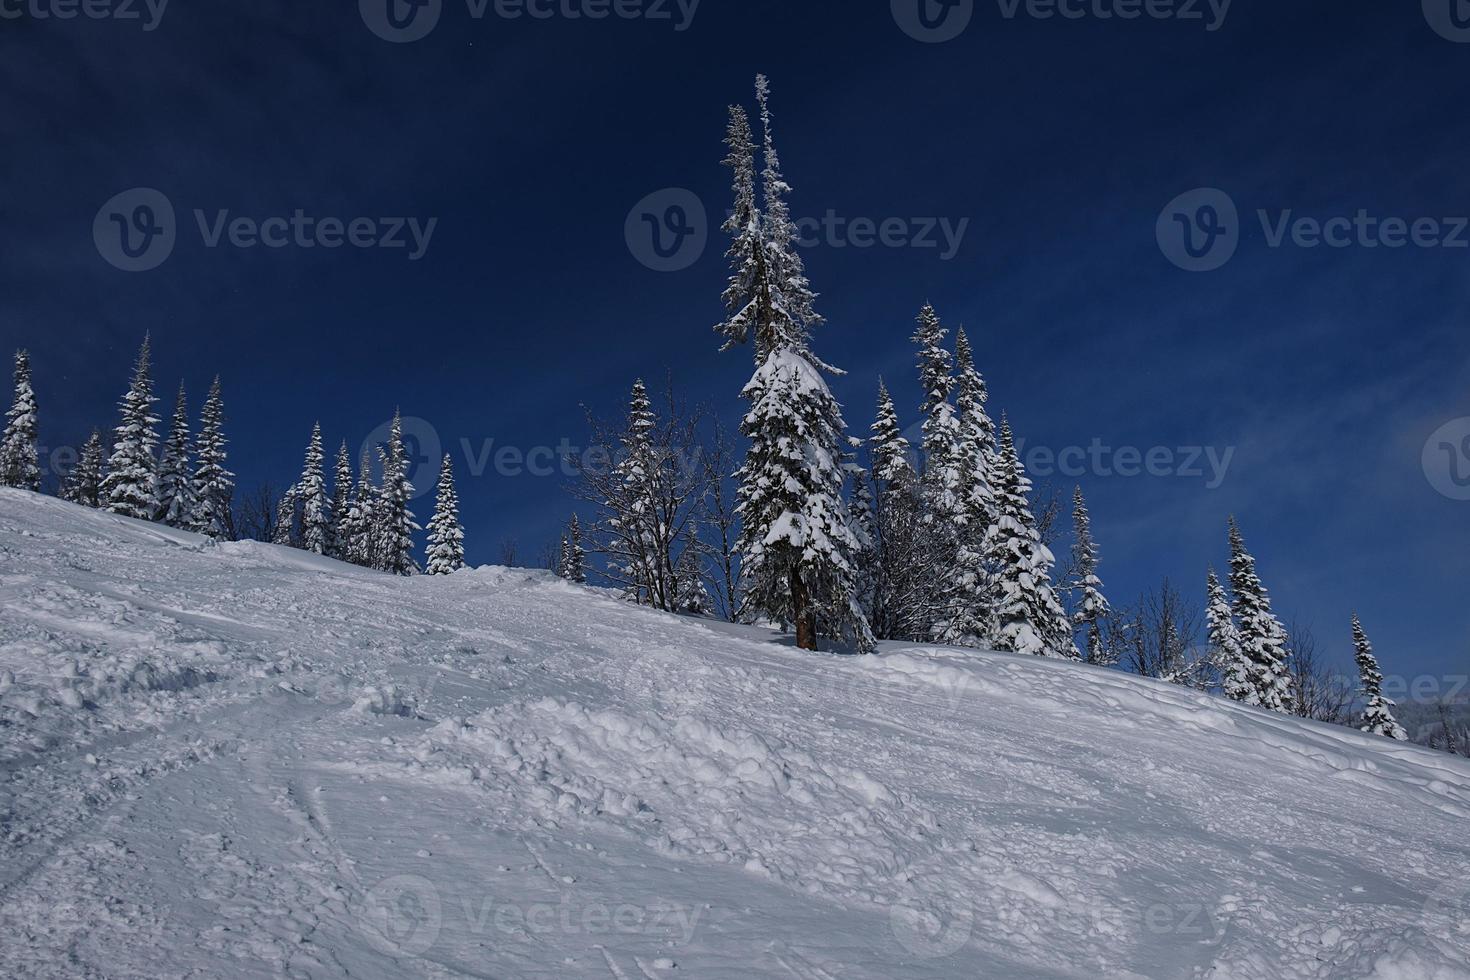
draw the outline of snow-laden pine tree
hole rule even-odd
[[[62,498],[71,502],[95,508],[101,506],[101,487],[103,476],[103,451],[100,433],[95,428],[83,447],[77,464],[62,487]]]
[[[676,612],[692,615],[706,616],[711,614],[714,604],[704,582],[704,555],[700,544],[691,536],[686,539],[675,565],[674,606]]]
[[[301,540],[299,531],[300,515],[300,487],[294,484],[281,495],[277,505],[276,519],[271,543],[282,547],[299,547]]]
[[[413,534],[420,529],[409,506],[414,490],[408,476],[408,459],[402,436],[401,413],[395,413],[389,440],[383,455],[383,482],[375,510],[378,530],[377,549],[377,565],[379,569],[397,575],[413,575],[418,571],[413,555]]]
[[[1295,699],[1287,657],[1287,639],[1285,629],[1273,613],[1268,593],[1257,574],[1255,559],[1247,550],[1237,523],[1232,516],[1228,525],[1231,550],[1231,586],[1234,602],[1233,609],[1238,627],[1242,654],[1249,663],[1248,667],[1251,689],[1240,701],[1287,714],[1294,712]]]
[[[1360,675],[1362,688],[1361,692],[1366,702],[1361,731],[1401,741],[1407,741],[1407,733],[1395,718],[1392,711],[1395,703],[1382,694],[1382,674],[1366,633],[1358,617],[1354,614],[1352,624],[1356,660]]]
[[[353,474],[351,457],[347,442],[343,440],[336,455],[331,502],[332,524],[331,545],[328,554],[332,557],[345,561],[349,560],[348,553],[350,549],[350,515],[353,497]]]
[[[626,598],[633,602],[669,608],[671,569],[657,541],[657,517],[659,465],[653,439],[657,424],[645,383],[640,377],[633,385],[619,459],[615,466],[610,497],[605,503],[612,534],[608,549],[615,573],[624,586]]]
[[[1236,626],[1231,601],[1215,570],[1210,567],[1207,578],[1207,600],[1206,615],[1208,639],[1214,661],[1220,673],[1223,693],[1232,700],[1246,702],[1254,692],[1250,661],[1244,656],[1239,632]]]
[[[819,622],[829,623],[828,631],[848,637],[861,651],[874,648],[871,630],[857,599],[856,556],[862,551],[842,495],[844,423],[838,404],[816,366],[795,348],[781,347],[773,351],[742,392],[750,406],[740,430],[751,442],[739,476],[738,508],[742,521],[741,548],[748,585],[747,602],[770,618],[795,624],[797,644],[803,649],[816,650]]]
[[[732,116],[727,162],[735,172],[736,213],[727,227],[734,236],[732,287],[724,296],[731,319],[719,329],[733,342],[754,338],[757,369],[742,393],[750,406],[740,430],[751,442],[739,474],[738,511],[742,521],[740,545],[748,588],[745,601],[751,612],[795,624],[798,646],[816,650],[819,623],[867,651],[873,647],[872,633],[857,599],[855,558],[860,549],[842,493],[846,430],[839,406],[820,373],[828,368],[810,349],[810,330],[823,322],[796,246],[798,234],[786,201],[791,189],[783,177],[774,143],[768,79],[758,75],[756,89],[763,132],[762,202],[755,202],[752,153],[736,112]]]
[[[375,503],[378,498],[378,490],[373,483],[371,450],[364,448],[361,454],[355,494],[345,524],[344,559],[367,569],[376,567],[376,546],[377,524]]]
[[[918,478],[910,459],[911,446],[903,435],[893,399],[880,378],[877,412],[868,443],[876,491],[877,541],[877,573],[871,601],[871,625],[877,638],[915,640],[927,638],[930,583],[924,562],[922,516]]]
[[[756,364],[761,363],[768,352],[764,348],[769,338],[760,337],[757,327],[772,322],[761,216],[757,206],[755,184],[755,147],[747,113],[744,106],[730,106],[726,140],[729,152],[723,163],[731,169],[734,205],[723,227],[733,241],[726,255],[732,270],[728,286],[722,298],[728,317],[714,328],[725,338],[724,350],[754,338],[753,348]]]
[[[1071,624],[1061,606],[1050,579],[1055,557],[1042,541],[1029,505],[1030,480],[1025,475],[1008,422],[1002,417],[995,486],[996,518],[987,537],[987,566],[992,569],[996,628],[992,645],[999,650],[1057,658],[1077,659]]]
[[[217,376],[212,383],[201,416],[200,432],[196,444],[197,465],[193,475],[192,486],[195,508],[189,529],[219,539],[228,538],[232,527],[231,506],[234,488],[234,474],[225,468],[227,442],[223,434],[224,420],[220,380]]]
[[[995,631],[993,600],[985,548],[988,532],[995,519],[995,491],[991,481],[995,467],[995,427],[986,410],[988,389],[975,364],[968,339],[962,327],[956,334],[955,410],[952,427],[942,416],[945,406],[942,402],[932,407],[930,417],[938,433],[953,431],[950,465],[941,467],[942,479],[926,483],[927,490],[947,490],[946,483],[955,481],[954,513],[946,523],[949,535],[935,535],[937,555],[952,554],[952,572],[937,595],[935,637],[942,642],[964,646],[981,646]],[[943,368],[944,349],[940,346],[920,353],[927,372]],[[930,497],[931,502],[949,506],[948,499]],[[942,334],[936,319],[928,329]],[[932,442],[926,429],[926,444]]]
[[[13,400],[6,416],[6,425],[0,441],[0,485],[36,492],[41,489],[41,477],[38,461],[38,409],[33,387],[28,352],[19,349],[15,355]]]
[[[1074,492],[1074,529],[1073,566],[1076,578],[1073,584],[1076,606],[1073,616],[1073,626],[1083,634],[1084,660],[1088,663],[1110,667],[1117,662],[1117,655],[1103,639],[1102,624],[1111,612],[1111,608],[1102,591],[1102,584],[1097,574],[1098,557],[1096,545],[1091,534],[1090,517],[1082,490],[1079,485]]]
[[[106,509],[115,514],[145,520],[153,520],[158,508],[157,463],[154,454],[158,441],[156,426],[160,420],[152,414],[153,397],[150,370],[151,343],[146,335],[138,355],[132,380],[120,403],[120,423],[115,432],[116,439],[103,484]]]
[[[571,582],[578,584],[585,584],[587,580],[586,571],[586,554],[582,539],[582,532],[578,515],[573,513],[568,523],[563,540],[563,549],[558,571],[561,576]]]
[[[961,498],[963,482],[959,423],[951,400],[955,385],[952,357],[944,342],[947,333],[932,305],[925,304],[917,318],[917,327],[912,338],[919,349],[918,358],[919,374],[924,400],[920,410],[922,417],[924,468],[922,479],[925,508],[925,523],[940,530],[941,534],[953,530],[963,518]]]
[[[185,386],[181,383],[177,394],[176,405],[168,437],[163,445],[158,472],[158,488],[159,504],[156,520],[175,528],[190,528],[196,509],[192,478],[190,427]]]
[[[435,511],[428,525],[428,543],[426,573],[432,575],[445,575],[454,573],[466,567],[463,541],[464,535],[459,516],[459,502],[453,477],[451,456],[446,454],[441,465],[437,489]]]
[[[325,459],[320,423],[315,423],[305,454],[302,474],[297,486],[301,510],[301,546],[304,550],[320,555],[326,555],[332,546],[333,518],[325,477]]]

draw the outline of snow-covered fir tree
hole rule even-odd
[[[130,386],[120,402],[120,423],[115,432],[115,442],[103,485],[106,509],[115,514],[145,520],[153,520],[158,509],[157,462],[154,455],[158,442],[156,427],[160,419],[152,414],[153,397],[150,370],[151,343],[146,336],[139,352]]]
[[[917,478],[910,458],[911,446],[904,437],[893,399],[880,376],[876,417],[870,431],[869,445],[874,478],[885,492],[904,486],[912,486]]]
[[[326,488],[324,451],[320,423],[315,423],[305,454],[302,475],[296,487],[301,510],[301,546],[304,550],[320,555],[326,555],[332,546],[333,522],[330,499]]]
[[[1232,700],[1244,702],[1254,693],[1250,662],[1244,655],[1229,596],[1214,569],[1210,567],[1207,578],[1207,599],[1206,616],[1208,639],[1214,661],[1220,672],[1223,693]]]
[[[1102,583],[1097,574],[1098,558],[1096,545],[1091,534],[1090,517],[1082,490],[1079,485],[1074,492],[1074,526],[1073,567],[1076,578],[1073,584],[1076,606],[1073,616],[1073,624],[1083,635],[1084,660],[1092,664],[1110,666],[1117,662],[1117,656],[1104,641],[1101,627],[1112,610],[1102,591]]]
[[[13,400],[6,416],[6,425],[0,441],[0,485],[37,492],[41,489],[41,477],[38,461],[38,407],[33,387],[28,352],[19,349],[15,355]]]
[[[587,580],[586,571],[586,554],[582,539],[582,532],[578,515],[573,513],[564,532],[557,572],[562,578],[577,584],[585,584]]]
[[[437,489],[435,511],[428,525],[428,543],[426,573],[432,575],[445,575],[454,573],[465,567],[464,535],[459,516],[459,502],[453,477],[451,457],[446,453],[442,462]]]
[[[1255,559],[1247,550],[1238,526],[1232,516],[1228,525],[1231,550],[1231,588],[1233,595],[1233,609],[1239,633],[1242,655],[1249,663],[1250,690],[1240,699],[1245,703],[1288,714],[1294,711],[1295,699],[1287,657],[1287,639],[1285,630],[1272,611],[1268,593],[1257,574]]]
[[[375,510],[378,532],[376,546],[376,564],[379,569],[397,575],[414,575],[418,570],[413,557],[413,534],[420,529],[409,506],[415,491],[408,477],[408,459],[402,436],[401,413],[395,413],[389,440],[383,454],[383,480]]]
[[[373,482],[372,457],[370,449],[364,448],[361,455],[355,493],[344,527],[344,559],[362,567],[371,568],[376,567],[376,539],[377,533],[376,502],[379,492]]]
[[[190,528],[197,508],[193,489],[190,434],[190,426],[185,388],[181,382],[177,396],[176,405],[168,437],[163,446],[158,473],[158,487],[159,505],[156,517],[158,521],[177,528]]]
[[[748,586],[747,603],[766,616],[795,625],[798,647],[816,650],[819,621],[830,623],[828,631],[844,635],[865,652],[873,647],[872,631],[858,602],[855,558],[862,551],[842,496],[844,424],[839,406],[815,364],[794,348],[782,347],[773,351],[742,392],[750,406],[740,430],[751,442],[738,477],[738,511],[742,520],[741,549]]]
[[[954,481],[954,512],[944,526],[944,533],[933,536],[939,558],[952,553],[952,573],[937,593],[935,637],[943,642],[964,646],[981,646],[995,631],[993,599],[986,553],[986,538],[995,518],[995,491],[991,481],[995,466],[995,427],[986,410],[988,395],[986,384],[976,366],[968,339],[962,327],[956,334],[955,410],[950,463],[938,469],[943,478],[926,484],[927,490],[948,490],[947,483]],[[938,421],[946,406],[941,402],[931,409],[930,419],[936,421],[936,431],[944,432],[949,423]],[[942,348],[921,353],[922,361],[936,361],[930,367],[942,368]],[[942,334],[936,318],[930,329]],[[926,444],[931,441],[926,431]]]
[[[1397,721],[1392,712],[1395,703],[1382,694],[1382,674],[1367,635],[1358,617],[1354,615],[1352,621],[1355,655],[1361,681],[1361,691],[1366,703],[1361,731],[1401,741],[1407,741],[1407,732]]]
[[[703,575],[703,552],[698,542],[692,536],[686,539],[675,565],[675,611],[691,615],[707,616],[712,613],[714,603],[706,587]]]
[[[353,498],[353,474],[351,457],[347,442],[343,440],[337,453],[334,472],[331,510],[333,522],[329,555],[340,560],[349,560],[351,511]]]
[[[83,447],[77,464],[62,487],[62,498],[71,502],[95,508],[101,507],[101,487],[103,476],[103,451],[100,433],[95,428]]]
[[[951,532],[964,518],[961,496],[963,481],[959,423],[951,400],[955,385],[952,357],[944,342],[947,333],[932,305],[925,304],[917,318],[917,327],[912,338],[918,347],[919,376],[924,399],[920,411],[922,416],[924,467],[922,481],[925,506],[925,523],[937,529],[941,535]]]
[[[670,591],[663,559],[656,537],[656,517],[658,466],[652,441],[657,422],[644,381],[639,377],[633,385],[619,459],[616,463],[611,498],[605,504],[614,534],[609,550],[616,574],[624,584],[626,598],[637,603],[665,607],[664,594]]]
[[[195,509],[190,524],[191,530],[219,539],[228,537],[232,528],[231,507],[234,488],[234,474],[225,468],[227,442],[223,434],[224,419],[220,380],[217,376],[212,383],[201,416],[201,424],[196,446],[197,465],[193,475],[192,487]]]
[[[1058,600],[1050,578],[1055,558],[1042,541],[1027,499],[1031,484],[1025,474],[1007,420],[1001,420],[995,489],[996,519],[987,537],[987,564],[993,571],[996,633],[993,639],[994,649],[1058,658],[1077,659],[1070,623]]]
[[[300,489],[298,485],[293,484],[282,495],[278,502],[275,524],[271,543],[285,547],[299,547],[301,539],[299,531],[300,515]]]
[[[722,298],[728,317],[714,329],[726,338],[724,350],[754,338],[753,350],[757,365],[764,360],[768,338],[757,335],[757,325],[770,324],[768,276],[765,257],[761,216],[756,202],[754,144],[748,116],[743,106],[730,106],[726,142],[729,152],[723,163],[731,168],[734,205],[723,227],[733,241],[726,255],[732,269],[730,281]]]
[[[884,639],[920,640],[928,637],[928,597],[932,589],[924,558],[918,478],[910,459],[911,448],[902,431],[892,397],[880,377],[876,418],[868,442],[876,493],[877,555],[870,604],[870,620],[875,636]]]
[[[738,477],[737,510],[743,523],[740,541],[749,611],[795,624],[798,646],[816,650],[819,623],[865,650],[873,648],[872,632],[857,600],[855,559],[860,549],[842,493],[845,429],[839,406],[819,372],[828,368],[810,350],[810,330],[823,322],[796,246],[798,232],[786,200],[791,190],[782,173],[774,143],[768,79],[758,75],[756,88],[763,133],[762,202],[755,203],[750,143],[734,113],[728,139],[738,215],[727,226],[735,240],[731,253],[734,276],[724,299],[731,318],[720,329],[732,342],[755,338],[756,373],[741,393],[751,406],[740,429],[751,442]],[[752,226],[759,229],[759,250],[752,250]]]

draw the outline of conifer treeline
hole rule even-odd
[[[60,483],[59,496],[71,502],[226,540],[237,536],[232,504],[236,477],[228,470],[220,378],[212,382],[201,414],[198,438],[191,435],[186,390],[180,385],[166,438],[160,440],[151,373],[151,342],[144,337],[128,388],[119,404],[119,419],[107,454],[101,432],[93,430],[70,473]],[[395,415],[387,444],[379,450],[380,481],[374,482],[370,456],[365,454],[354,488],[351,459],[344,441],[337,457],[333,485],[329,494],[320,426],[313,427],[301,477],[277,502],[272,541],[398,575],[416,574],[413,535],[419,528],[409,504],[413,496],[400,416]],[[37,406],[28,354],[22,350],[15,357],[15,393],[0,443],[0,485],[33,491],[41,490]],[[448,459],[441,470],[436,512],[430,526],[427,572],[446,575],[464,567],[463,533]]]

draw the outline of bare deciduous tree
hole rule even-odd
[[[280,494],[269,481],[261,483],[247,493],[237,493],[232,501],[230,518],[234,540],[254,540],[270,543],[276,536]]]
[[[1198,606],[1188,600],[1165,578],[1157,589],[1141,596],[1134,616],[1133,633],[1129,647],[1129,665],[1136,673],[1206,690],[1214,683],[1212,659],[1208,649],[1199,644],[1202,616]]]
[[[1352,703],[1356,693],[1356,684],[1332,670],[1321,656],[1312,630],[1308,626],[1294,621],[1288,632],[1288,661],[1296,697],[1294,712],[1301,717],[1336,724],[1347,724],[1352,713]]]

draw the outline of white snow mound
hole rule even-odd
[[[440,579],[396,579],[266,545],[221,544],[16,491],[0,490],[0,977],[468,977],[1123,978],[1225,980],[1470,980],[1470,763],[1443,754],[1270,714],[1118,673],[1031,658],[892,645],[865,659],[800,653],[772,632],[654,614],[540,573],[491,567]]]

